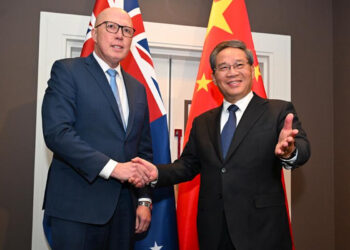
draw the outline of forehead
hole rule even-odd
[[[216,61],[217,65],[218,64],[226,62],[229,62],[241,60],[246,60],[246,55],[244,51],[240,49],[236,48],[225,48],[217,54]]]
[[[116,8],[110,8],[100,13],[100,14],[97,19],[98,23],[103,23],[101,22],[109,21],[117,23],[121,25],[131,26],[132,28],[132,21],[128,14],[124,11],[120,9]]]

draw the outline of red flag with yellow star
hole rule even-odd
[[[237,39],[243,41],[249,49],[253,52],[254,58],[255,76],[253,80],[252,90],[259,96],[266,98],[266,95],[252,38],[250,26],[245,4],[244,0],[214,0],[212,6],[204,45],[191,105],[191,109],[189,115],[185,132],[184,143],[186,145],[194,118],[203,113],[222,104],[223,99],[222,95],[212,80],[212,71],[210,67],[209,58],[211,52],[217,44],[223,41]],[[180,250],[194,250],[199,249],[196,224],[198,195],[200,182],[199,175],[191,181],[183,183],[179,185],[177,208],[177,218]]]

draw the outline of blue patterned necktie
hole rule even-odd
[[[113,92],[115,98],[118,105],[118,107],[121,117],[124,129],[124,130],[126,129],[126,125],[121,102],[118,87],[116,81],[117,71],[113,69],[109,69],[108,68],[107,73],[110,77],[110,86]]]
[[[235,105],[230,105],[227,110],[229,111],[229,117],[223,128],[222,132],[221,133],[221,138],[222,146],[223,158],[225,159],[234,134],[236,129],[236,117],[235,113],[238,109],[239,108]]]

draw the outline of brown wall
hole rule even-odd
[[[335,145],[334,150],[334,168],[335,200],[335,229],[336,249],[347,249],[350,229],[350,171],[349,151],[350,131],[350,117],[349,113],[350,101],[349,71],[350,67],[350,14],[349,16],[350,5],[350,1],[333,1],[334,17],[334,61],[333,65],[334,69],[334,138]]]
[[[297,250],[323,250],[346,249],[346,241],[350,226],[349,173],[348,167],[347,146],[349,139],[349,116],[344,109],[349,106],[349,86],[346,73],[350,65],[349,33],[349,2],[345,0],[264,0],[246,0],[252,31],[259,32],[292,35],[292,98],[312,144],[312,157],[306,165],[292,173],[292,194],[293,228]],[[66,0],[56,1],[24,0],[20,2],[12,1],[0,1],[0,23],[2,24],[0,42],[0,67],[1,71],[0,96],[0,249],[12,250],[30,249],[31,243],[33,182],[34,170],[35,127],[39,23],[39,11],[46,11],[90,15],[95,0]],[[144,20],[206,27],[212,0],[143,0],[139,1]]]

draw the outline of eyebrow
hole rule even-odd
[[[244,61],[244,59],[239,59],[234,62],[235,63],[245,62]],[[221,62],[223,63],[218,64],[218,66],[225,65],[229,65],[229,63],[225,62]]]

